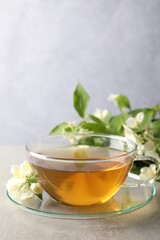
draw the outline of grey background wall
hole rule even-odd
[[[93,112],[97,107],[106,108],[114,112],[115,108],[107,100],[107,96],[111,93],[122,93],[128,95],[133,107],[150,106],[160,102],[160,0],[48,0],[0,0],[0,123],[0,144],[25,144],[30,138],[46,134],[57,124],[61,121],[79,119],[72,106],[72,94],[79,80],[91,95],[91,101],[88,111]]]

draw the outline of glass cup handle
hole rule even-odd
[[[145,161],[153,162],[153,163],[156,167],[154,174],[150,174],[152,175],[147,178],[147,177],[144,179],[140,177],[141,176],[130,172],[128,174],[128,178],[124,184],[122,185],[125,187],[135,187],[144,186],[148,184],[148,183],[152,183],[158,178],[159,172],[160,169],[158,160],[152,157],[146,156],[138,156],[133,160],[136,161],[143,161],[147,162]]]

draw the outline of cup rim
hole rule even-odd
[[[125,137],[116,135],[109,134],[93,133],[89,133],[85,132],[87,133],[66,133],[50,135],[46,135],[34,138],[27,142],[25,146],[26,151],[31,155],[35,157],[37,157],[44,160],[51,160],[59,162],[76,163],[85,162],[83,163],[101,162],[105,162],[111,159],[115,159],[119,158],[132,154],[136,151],[137,147],[137,144],[131,140]],[[98,159],[94,158],[94,160],[88,160],[84,158],[75,159],[61,158],[53,157],[49,156],[49,157],[43,154],[37,153],[36,151],[32,151],[29,147],[29,145],[42,140],[49,139],[53,139],[57,137],[68,136],[77,136],[91,136],[100,137],[100,136],[108,138],[117,140],[121,140],[124,142],[129,143],[132,145],[132,149],[128,152],[126,152],[120,155],[117,155],[105,158],[106,159],[100,158],[102,159],[96,158]]]

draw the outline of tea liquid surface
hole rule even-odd
[[[31,165],[36,174],[38,172],[38,180],[46,192],[47,192],[56,200],[65,204],[80,206],[84,206],[98,204],[106,202],[108,200],[119,190],[127,176],[128,172],[131,167],[132,163],[132,156],[125,156],[124,152],[116,150],[98,147],[79,147],[67,147],[57,149],[44,153],[42,153],[54,157],[55,160],[45,160],[31,156]],[[69,162],[69,160],[74,160],[78,160],[78,162],[74,163]],[[106,160],[105,162],[93,162],[99,160]],[[62,161],[59,159],[66,159],[66,161]],[[116,158],[112,156],[120,156]],[[83,162],[87,159],[87,163]],[[92,160],[92,163],[88,162]]]

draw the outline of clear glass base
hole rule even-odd
[[[63,204],[59,202],[54,201],[45,191],[43,194],[43,201],[39,207],[30,207],[20,204],[10,197],[7,191],[8,198],[14,203],[21,208],[32,213],[43,216],[55,218],[68,219],[88,219],[105,218],[123,214],[136,210],[142,207],[151,201],[154,196],[155,196],[156,192],[155,186],[152,184],[147,184],[149,185],[138,187],[122,187],[115,196],[106,203],[100,205],[83,207],[68,206]]]

